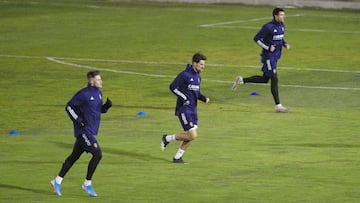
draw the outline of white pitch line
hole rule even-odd
[[[300,16],[307,16],[305,17],[311,16],[315,17],[326,18],[327,21],[330,18],[335,18],[340,19],[338,18],[353,19],[359,19],[359,17],[356,13],[357,16],[351,16],[353,15],[349,16],[348,14],[348,16],[344,15],[338,16],[340,15],[330,15],[316,14],[312,14],[309,13],[305,14],[300,14]]]
[[[148,64],[169,65],[182,65],[185,63],[175,62],[167,62],[151,61],[131,60],[108,59],[98,59],[78,58],[58,57],[53,57],[55,58],[65,60],[86,61],[99,62],[120,63],[125,63],[144,64]],[[280,67],[278,68],[286,70],[305,71],[328,72],[347,73],[360,73],[360,69],[359,71],[343,70],[339,70],[315,68],[306,68],[286,67]],[[242,65],[222,64],[207,64],[207,66],[218,67],[232,67],[237,68],[235,67],[241,68],[239,67],[254,68],[258,69],[262,66],[260,65]]]
[[[63,60],[68,60],[85,61],[100,62],[121,63],[125,63],[144,64],[148,64],[169,65],[182,65],[185,63],[175,62],[167,62],[149,61],[129,60],[124,60],[104,59],[98,59],[78,58],[58,57],[53,57],[55,58]],[[278,68],[286,70],[305,71],[328,72],[347,73],[360,73],[360,69],[359,71],[343,70],[339,70],[315,68],[305,68],[285,67],[280,67]],[[220,67],[232,67],[237,68],[235,67],[241,68],[239,67],[254,68],[258,69],[262,66],[258,65],[242,65],[222,64],[207,64],[207,66]],[[2,56],[1,54],[0,57]]]
[[[342,30],[332,30],[316,29],[291,29],[287,31],[297,32],[295,31],[302,32],[310,32],[327,33],[335,33],[352,34],[360,34],[360,31],[356,31]]]
[[[85,61],[100,62],[117,63],[126,63],[143,64],[149,64],[166,65],[178,65],[183,64],[185,63],[175,62],[167,62],[151,61],[133,60],[115,59],[106,59],[82,58],[78,58],[60,57],[52,57],[55,58],[65,60]]]
[[[249,26],[237,26],[233,24],[238,24],[250,22],[254,22],[264,20],[270,20],[272,19],[268,17],[264,17],[262,18],[256,18],[245,20],[228,21],[216,23],[206,24],[199,25],[199,27],[216,28],[224,28],[251,29],[249,30],[259,29],[259,27]],[[303,28],[299,29],[287,29],[287,31],[292,32],[308,32],[327,33],[333,33],[352,34],[360,34],[360,31],[339,30],[334,30],[316,29],[312,29]],[[285,17],[291,17],[308,16],[304,14],[295,14],[293,15],[289,15]]]
[[[201,27],[213,27],[225,25],[236,24],[249,22],[253,22],[265,20],[271,20],[271,17],[264,17],[260,18],[256,18],[245,20],[228,21],[216,23],[206,24],[198,25]],[[285,17],[296,17],[303,16],[303,14],[296,14],[287,16]]]
[[[226,25],[242,23],[247,22],[252,22],[266,20],[270,20],[272,19],[268,17],[265,17],[261,18],[257,18],[246,20],[229,21],[217,23],[207,24],[198,25],[201,27],[212,27]]]
[[[53,57],[37,56],[15,55],[1,55],[0,53],[0,57],[17,58],[36,59],[40,59],[51,58],[61,60],[83,61],[99,62],[116,63],[144,64],[148,64],[163,65],[182,65],[187,62],[179,63],[181,62],[167,62],[151,61],[131,60],[109,59],[100,59],[82,58],[60,57]],[[289,70],[300,71],[307,71],[324,72],[345,73],[360,73],[360,70],[340,70],[340,68],[333,67],[333,69],[312,68],[310,67],[306,68],[288,67],[281,67],[280,65],[279,69]],[[246,65],[224,64],[207,64],[207,66],[214,67],[223,67],[244,68],[253,68],[260,69],[261,65]]]
[[[121,71],[117,70],[100,68],[91,66],[75,64],[76,63],[71,63],[56,59],[52,57],[46,57],[47,60],[57,63],[74,67],[76,67],[88,69],[96,69],[101,71],[105,71],[119,73],[135,75],[138,75],[150,77],[170,78],[174,78],[173,76],[163,75],[142,73],[130,71]],[[360,91],[360,88],[337,87],[314,86],[293,85],[292,85],[279,85],[283,87],[300,88],[316,89],[337,90],[349,90]],[[221,83],[228,83],[232,84],[234,82],[232,81],[215,80],[207,79],[203,79],[206,81]],[[267,85],[269,84],[265,84],[263,85]]]
[[[344,73],[360,73],[360,69],[359,71],[345,70],[337,70],[329,69],[311,68],[305,68],[287,67],[279,67],[279,69],[289,70],[300,71],[307,71],[312,72],[310,71],[317,72],[327,72]],[[240,65],[222,64],[207,64],[207,66],[224,67],[234,67],[234,68],[238,67],[238,68],[242,67],[249,68],[253,68],[260,69],[261,67],[261,65]]]
[[[170,76],[165,75],[151,74],[142,73],[130,71],[124,71],[109,69],[99,68],[92,66],[83,65],[72,63],[67,62],[56,59],[52,57],[46,57],[47,60],[57,63],[70,66],[82,68],[89,69],[95,69],[103,71],[118,73],[128,74],[135,75],[139,75],[151,77],[156,77],[165,78],[172,77]]]
[[[76,58],[47,57],[35,56],[30,56],[8,55],[0,55],[0,57],[22,58],[33,59],[33,58],[40,59],[46,59],[53,62],[74,67],[89,69],[96,69],[110,72],[128,74],[135,75],[139,75],[151,77],[168,78],[175,78],[172,76],[167,75],[149,74],[130,71],[124,71],[109,69],[100,68],[96,67],[71,63],[63,61],[64,60],[92,61],[113,62],[130,63],[153,64],[177,65],[184,63],[182,63],[153,62],[143,61],[121,60],[94,59]],[[283,87],[301,88],[316,89],[339,90],[350,90],[359,91],[360,88],[340,87],[313,86],[293,85],[279,85]],[[360,72],[360,71],[356,72],[357,71],[333,70],[313,69],[309,68],[296,68],[295,70],[319,71],[355,73]],[[241,66],[237,65],[215,64],[208,64],[208,66],[239,67],[249,67],[254,68],[254,67],[258,68],[258,66]],[[213,80],[208,79],[204,79],[204,81],[208,81],[212,82],[233,84],[233,81]],[[294,68],[288,67],[280,67],[284,69],[294,70]],[[255,85],[268,85],[266,84],[252,84]]]
[[[315,29],[307,29],[303,28],[305,29],[287,29],[288,32],[308,32],[325,33],[334,33],[351,34],[360,34],[360,31],[339,30],[333,30]],[[251,26],[247,26],[225,25],[220,25],[218,26],[214,26],[211,28],[221,28],[238,29],[256,30],[260,29],[258,28],[260,27]]]

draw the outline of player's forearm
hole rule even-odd
[[[176,88],[171,91],[176,95],[176,96],[180,98],[184,101],[187,101],[188,99],[186,95],[178,89]]]
[[[66,111],[68,115],[73,122],[77,123],[81,124],[80,123],[84,122],[84,118],[81,117],[78,109],[74,106],[69,104],[67,104],[66,109]]]
[[[270,50],[270,46],[265,44],[265,43],[260,40],[257,40],[256,43],[261,47],[266,50]]]

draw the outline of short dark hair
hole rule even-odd
[[[278,13],[281,12],[285,12],[285,10],[281,8],[277,8],[279,7],[273,9],[273,16],[280,14]]]
[[[100,75],[100,71],[96,70],[92,70],[94,71],[89,71],[87,74],[87,79],[93,78],[98,75]]]
[[[201,59],[202,60],[206,60],[207,58],[205,55],[199,52],[198,52],[194,54],[192,58],[192,62],[194,62],[199,63]]]

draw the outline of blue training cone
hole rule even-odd
[[[141,117],[145,117],[146,115],[146,113],[142,111],[138,112],[137,115]]]
[[[255,90],[253,93],[252,91],[250,95],[253,96],[259,96],[259,92],[258,94]]]
[[[8,133],[11,135],[19,135],[19,132],[15,130],[12,130]]]

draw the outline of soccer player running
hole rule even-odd
[[[186,150],[197,137],[198,120],[197,107],[197,99],[207,103],[211,100],[203,95],[200,91],[200,86],[201,80],[200,73],[204,70],[205,66],[206,56],[200,53],[195,53],[192,58],[192,64],[187,64],[186,69],[177,75],[177,76],[170,85],[170,89],[177,97],[177,99],[175,111],[175,115],[178,116],[180,122],[185,132],[176,134],[164,135],[162,137],[161,146],[161,150],[164,151],[167,145],[171,142],[175,140],[182,141],[180,147],[174,157],[173,160],[174,163],[184,163],[182,157]]]
[[[102,96],[102,80],[100,74],[100,72],[95,70],[87,73],[88,85],[76,93],[66,105],[66,111],[73,123],[75,140],[72,152],[65,160],[58,175],[55,179],[51,180],[51,184],[53,185],[55,192],[58,196],[61,196],[61,185],[63,179],[72,166],[80,157],[84,152],[91,153],[92,157],[88,165],[86,178],[82,187],[90,196],[95,197],[97,195],[92,186],[92,177],[102,157],[102,151],[96,138],[99,128],[101,117],[101,113],[106,113],[112,105],[111,100],[107,98],[106,103],[103,105]]]
[[[290,45],[285,42],[284,37],[285,27],[284,23],[285,13],[284,9],[280,8],[274,8],[273,11],[273,20],[265,24],[255,36],[254,40],[261,48],[262,46],[261,60],[263,64],[262,69],[263,75],[261,76],[257,75],[245,78],[240,77],[242,76],[237,76],[231,90],[235,91],[239,85],[246,83],[268,83],[269,80],[271,80],[271,91],[275,104],[275,111],[285,113],[289,111],[280,103],[278,87],[277,63],[281,56],[282,50],[282,46],[290,50]]]

